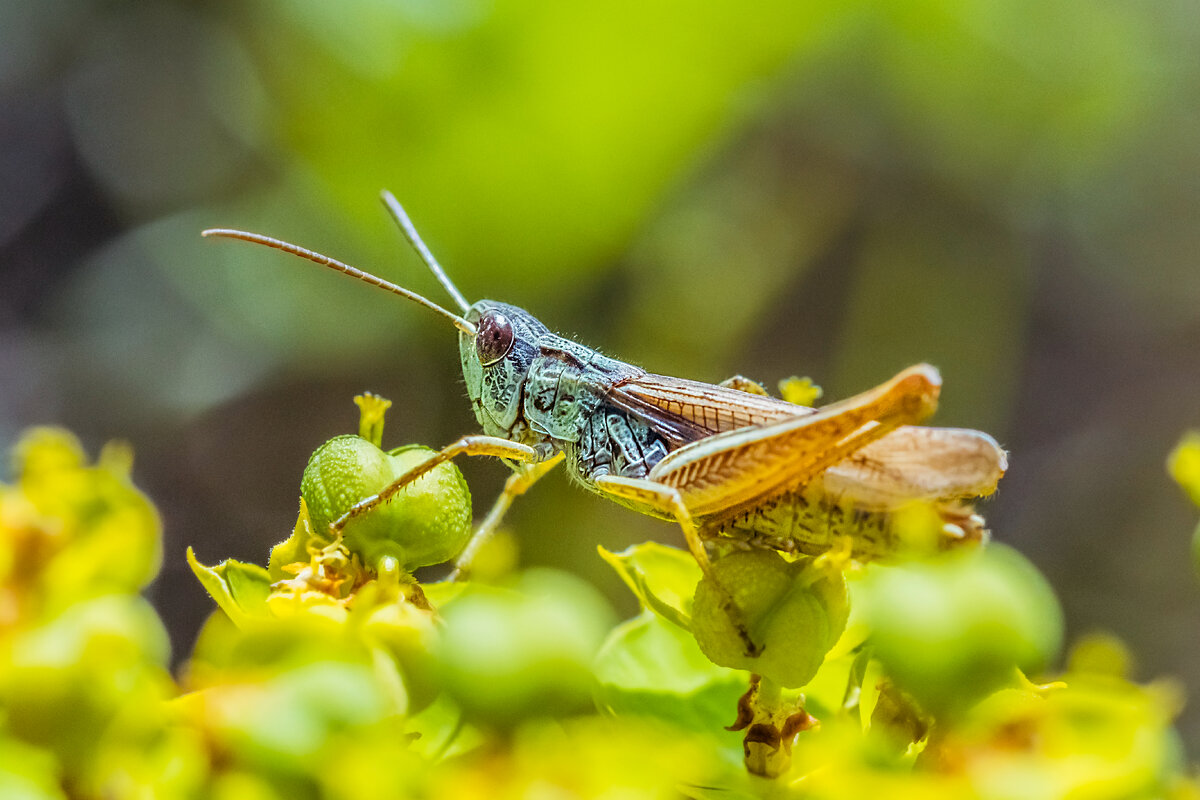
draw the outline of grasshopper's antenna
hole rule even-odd
[[[472,323],[434,303],[420,295],[325,255],[288,242],[260,234],[231,229],[206,229],[200,234],[205,237],[214,236],[241,240],[266,246],[298,256],[343,273],[416,302],[450,319],[459,331],[475,336],[475,327]]]
[[[438,280],[456,302],[465,314],[471,306],[450,280],[417,232],[411,220],[399,202],[389,190],[382,190],[381,196],[386,208],[400,227],[406,239],[416,251]]]

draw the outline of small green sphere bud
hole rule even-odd
[[[701,650],[712,661],[720,666],[751,671],[791,689],[808,684],[847,624],[848,608],[845,583],[840,573],[813,568],[811,559],[790,562],[774,551],[736,552],[714,563],[713,572],[719,586],[706,576],[697,586],[692,613],[692,631]],[[726,604],[730,595],[754,644],[763,650],[757,657],[749,656]]]
[[[615,620],[607,602],[593,587],[570,575],[546,569],[533,569],[521,575],[511,590],[473,585],[443,609],[444,621],[438,651],[445,688],[473,719],[506,726],[527,717],[570,714],[591,707],[594,680],[590,665]]]
[[[453,463],[442,463],[409,485],[383,505],[350,521],[343,530],[344,546],[370,566],[377,566],[382,559],[392,558],[407,571],[453,558],[465,545],[471,534],[471,499],[461,472]],[[434,451],[416,445],[386,453],[360,436],[348,435],[333,438],[315,452],[304,472],[301,488],[316,538],[328,541],[330,525],[358,503],[382,491],[395,480],[433,455]]]
[[[385,487],[391,480],[391,466],[385,453],[366,440],[356,435],[336,436],[324,444],[313,453],[304,471],[301,483],[301,494],[305,501],[315,535],[322,539],[327,537],[330,524],[356,503]]]
[[[1037,570],[1016,551],[994,544],[984,551],[939,559],[930,562],[880,570],[864,581],[863,594],[874,650],[890,676],[928,710],[937,714],[957,713],[1010,680],[1015,666],[1027,671],[1042,669],[1057,652],[1062,636],[1062,615],[1053,593]]]

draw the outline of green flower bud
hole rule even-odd
[[[454,699],[475,718],[495,724],[509,724],[527,716],[562,715],[590,707],[593,682],[591,663],[613,623],[613,614],[606,601],[590,586],[565,573],[542,569],[524,573],[513,590],[474,586],[448,604],[443,611],[445,624],[438,645],[443,681]]]
[[[0,648],[0,707],[4,708],[5,732],[52,750],[69,772],[79,773],[104,745],[102,735],[129,709],[139,709],[140,718],[152,722],[157,705],[169,694],[170,679],[166,669],[169,651],[168,636],[153,608],[140,597],[115,594],[75,604],[58,617],[3,642]]]
[[[457,467],[449,462],[439,465],[400,491],[389,502],[349,522],[342,531],[345,547],[372,568],[387,556],[395,558],[405,570],[446,561],[459,553],[471,535],[471,502],[465,481]],[[435,454],[431,449],[412,445],[386,453],[360,436],[343,435],[331,439],[315,451],[304,472],[301,489],[316,538],[327,542],[330,525],[356,504],[380,492],[398,478]]]
[[[421,710],[434,700],[439,687],[436,660],[432,654],[437,638],[433,614],[409,603],[393,602],[374,609],[363,623],[362,633],[371,644],[390,655],[401,669],[408,698],[408,709],[410,713]]]
[[[1015,666],[1027,671],[1041,669],[1056,655],[1062,636],[1062,615],[1053,593],[1037,570],[1017,552],[994,544],[984,551],[901,567],[880,569],[863,582],[863,595],[875,653],[896,683],[934,714],[958,712],[1011,680]]]
[[[692,611],[692,631],[702,652],[717,665],[751,671],[790,689],[806,685],[816,673],[825,656],[841,635],[849,615],[845,583],[840,573],[815,568],[811,559],[790,562],[774,551],[736,552],[713,563],[715,582],[707,576],[698,583]],[[727,590],[753,642],[761,651],[757,657],[749,656],[727,605]]]

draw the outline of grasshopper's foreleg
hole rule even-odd
[[[522,464],[507,480],[504,488],[487,515],[456,560],[448,579],[453,581],[461,580],[469,576],[471,564],[480,549],[494,534],[505,515],[515,499],[526,492],[531,486],[563,460],[565,454],[561,452],[543,462]]]
[[[715,575],[700,530],[677,489],[648,480],[615,476],[603,476],[596,480],[597,487],[603,492],[675,519],[682,529],[688,547],[704,574],[716,587],[722,598],[722,607],[742,641],[747,655],[753,657],[761,654],[762,648],[753,641],[740,608],[729,591]]]
[[[350,508],[330,525],[331,533],[338,536],[350,521],[382,505],[403,489],[439,465],[459,455],[492,456],[526,463],[537,462],[537,452],[529,446],[497,437],[478,435],[470,435],[463,437],[406,472],[377,494],[366,498]]]

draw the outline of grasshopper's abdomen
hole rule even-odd
[[[815,556],[849,544],[851,558],[860,561],[885,560],[898,556],[906,549],[929,543],[907,541],[913,536],[912,525],[905,526],[896,512],[856,508],[827,494],[817,485],[782,493],[768,501],[719,520],[706,520],[704,526],[718,535],[742,541],[755,546]],[[983,540],[987,537],[983,519],[968,506],[955,503],[943,503],[934,507],[940,518],[940,529],[931,532],[941,549]]]

